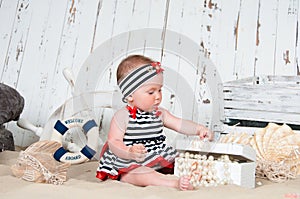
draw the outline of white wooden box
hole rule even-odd
[[[188,152],[194,154],[198,154],[205,155],[208,157],[212,155],[215,159],[222,155],[227,155],[239,161],[237,162],[228,163],[228,169],[230,176],[231,183],[244,187],[251,188],[255,188],[255,177],[256,159],[256,155],[255,150],[251,147],[237,144],[225,143],[204,142],[187,139],[177,140],[176,148],[180,153],[184,153]],[[215,161],[214,168],[215,168],[217,177],[221,180],[225,179],[224,170],[224,163],[219,161]],[[178,161],[180,157],[175,159],[175,163],[174,174],[179,177]],[[192,162],[197,160],[189,158],[189,159]]]
[[[300,125],[300,108],[299,104],[300,98],[300,76],[257,76],[224,83],[219,87],[221,120],[225,122],[232,119],[239,120],[282,123]]]

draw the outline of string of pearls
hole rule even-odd
[[[178,158],[176,158],[175,163],[177,166],[178,176],[190,176],[190,182],[194,188],[205,187],[216,186],[221,185],[232,184],[232,180],[230,179],[230,175],[229,164],[231,161],[228,155],[221,155],[217,160],[211,155],[207,156],[196,153],[196,154],[188,152],[181,152]],[[218,176],[217,170],[215,166],[217,162],[221,162],[224,168],[224,178],[220,179]]]

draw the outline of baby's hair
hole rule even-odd
[[[137,68],[143,65],[153,63],[151,62],[155,62],[150,58],[142,55],[131,55],[122,60],[118,67],[117,72],[117,81],[118,83],[127,75],[132,71]]]

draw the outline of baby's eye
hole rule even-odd
[[[148,94],[152,95],[153,93],[154,95],[154,91],[148,91]]]

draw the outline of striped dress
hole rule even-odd
[[[137,109],[133,114],[132,111],[128,111],[129,119],[124,136],[123,141],[126,146],[131,146],[135,144],[143,144],[147,150],[147,154],[145,160],[141,162],[138,162],[134,160],[124,159],[117,157],[109,148],[107,142],[104,146],[101,153],[96,177],[102,180],[109,178],[114,179],[120,179],[121,175],[130,171],[131,170],[141,166],[145,166],[150,167],[155,169],[168,168],[172,168],[175,157],[178,155],[177,151],[172,147],[166,145],[166,138],[163,131],[163,123],[160,115],[162,111],[144,112]]]

